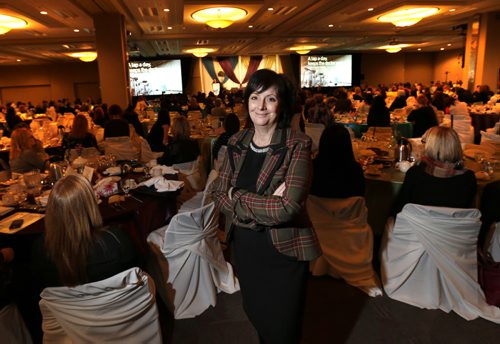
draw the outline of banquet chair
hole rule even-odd
[[[32,339],[30,334],[20,313],[17,307],[14,303],[10,303],[1,308],[0,309],[0,336],[2,343],[30,344],[32,343]]]
[[[457,133],[459,137],[461,143],[467,144],[468,143],[474,143],[474,128],[471,124],[471,120],[470,116],[463,114],[453,115],[453,123],[450,115],[445,115],[443,121],[441,125],[443,126],[452,127]]]
[[[206,179],[202,176],[206,176],[203,170],[203,158],[200,154],[195,160],[189,162],[174,164],[171,166],[180,172],[180,177],[185,183],[185,188],[190,188],[195,191],[199,191],[203,190]]]
[[[104,151],[106,155],[111,154],[115,156],[117,160],[138,160],[140,153],[136,147],[133,143],[129,136],[122,136],[118,137],[110,137],[105,139],[103,145]]]
[[[321,123],[306,123],[305,126],[305,133],[311,138],[312,142],[312,146],[311,150],[314,152],[318,150],[319,148],[319,142],[322,134],[325,128],[325,125]]]
[[[212,201],[210,190],[210,187],[213,182],[217,178],[219,174],[217,170],[212,169],[207,178],[206,184],[204,189],[194,194],[192,198],[188,199],[181,204],[178,210],[179,214],[181,212],[191,211],[204,206]]]
[[[150,233],[147,239],[152,253],[148,266],[153,278],[156,282],[159,294],[176,319],[192,318],[203,313],[209,306],[215,306],[218,292],[234,293],[239,290],[239,283],[233,272],[232,266],[225,261],[217,235],[218,223],[214,203],[212,202],[202,207],[189,212],[178,213],[173,217],[168,226],[162,227]]]
[[[138,268],[132,268],[104,280],[72,287],[55,287],[45,288],[42,292],[39,304],[42,315],[42,327],[44,334],[44,343],[161,343],[162,341],[155,296],[155,286],[150,276]]]
[[[336,278],[341,278],[351,285],[357,287],[369,295],[374,296],[382,295],[379,279],[372,266],[373,246],[373,235],[371,227],[367,222],[367,210],[364,197],[353,197],[342,199],[325,198],[309,195],[306,203],[308,212],[319,241],[323,255],[311,262],[310,267],[311,273],[316,276],[328,274]]]
[[[481,317],[500,324],[500,309],[486,304],[485,296],[477,280],[477,240],[480,224],[480,211],[476,209],[463,209],[407,204],[397,216],[393,227],[388,226],[384,235],[381,248],[381,274],[384,290],[390,298],[415,306],[428,309],[440,309],[446,312],[454,311],[463,318],[470,320]]]

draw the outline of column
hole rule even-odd
[[[488,85],[494,92],[500,87],[499,83],[500,75],[500,49],[497,48],[500,46],[500,21],[497,17],[498,13],[485,13],[477,17],[471,22],[468,25],[465,53],[464,76],[464,81],[467,80],[464,86],[467,86],[469,90],[473,91],[476,85]]]
[[[96,32],[96,45],[98,56],[98,65],[101,93],[103,102],[109,105],[118,104],[124,109],[129,105],[130,100],[128,67],[127,50],[127,39],[124,18],[120,13],[108,13],[94,16],[94,25]]]

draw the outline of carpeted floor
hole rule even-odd
[[[303,344],[338,343],[361,344],[371,343],[380,344],[402,343],[417,344],[433,343],[458,344],[470,344],[474,343],[491,344],[500,342],[500,325],[481,319],[467,321],[453,313],[448,314],[439,310],[423,310],[391,299],[385,296],[374,298],[370,298],[356,288],[350,286],[341,281],[326,277],[309,277],[308,293],[303,330]],[[217,305],[194,319],[174,320],[164,308],[160,309],[165,338],[165,343],[180,344],[227,344],[257,344],[258,340],[254,330],[244,314],[241,304],[241,297],[239,293],[231,295],[220,293]]]

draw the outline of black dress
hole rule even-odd
[[[299,343],[301,331],[309,262],[305,261],[298,261],[291,257],[279,253],[274,246],[267,230],[256,231],[236,226],[232,233],[231,240],[234,258],[235,270],[240,283],[244,309],[249,319],[258,332],[261,343],[284,344],[290,344]],[[236,187],[255,193],[257,179],[267,153],[257,153],[249,149],[236,183]]]
[[[317,159],[313,160],[313,176],[310,194],[320,197],[331,198],[347,198],[357,196],[364,197],[365,191],[365,181],[363,171],[360,165],[355,161],[345,163],[331,164],[326,164]]]

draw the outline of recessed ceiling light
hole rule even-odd
[[[248,28],[253,28],[255,26],[251,25],[248,25]]]
[[[373,8],[368,8],[368,11],[373,11],[375,9]]]
[[[18,59],[15,61],[20,62],[21,62],[21,59]]]
[[[166,8],[162,11],[166,12],[170,12],[170,9]]]
[[[270,7],[266,10],[271,11],[275,10],[274,9],[273,7]]]
[[[446,49],[443,47],[439,49],[442,51]]]
[[[79,29],[75,29],[72,31],[76,32],[80,32],[80,30]]]
[[[333,24],[329,24],[328,27],[330,27],[330,28],[334,26]]]
[[[453,12],[457,10],[454,8],[453,8],[449,10],[449,12]]]
[[[416,50],[420,51],[423,49],[419,48]]]
[[[48,13],[47,11],[40,11],[40,14],[45,15],[49,14]]]
[[[69,45],[65,44],[62,45],[62,46],[67,49],[71,48],[70,47]]]
[[[172,30],[172,27],[170,26],[167,27],[168,30]]]

